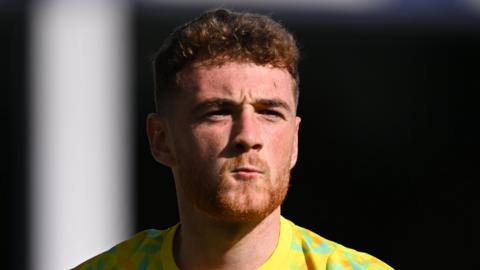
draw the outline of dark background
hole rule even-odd
[[[28,125],[26,116],[28,107],[27,100],[27,69],[26,65],[27,57],[27,9],[24,1],[6,1],[0,2],[0,152],[0,240],[2,268],[11,269],[25,269],[28,256],[27,242],[28,238],[28,220],[26,176],[27,164],[27,131]]]
[[[478,214],[478,193],[474,186],[479,177],[478,109],[480,82],[479,74],[480,26],[479,16],[458,8],[412,11],[400,5],[394,10],[369,14],[337,13],[315,11],[256,8],[236,8],[270,14],[284,24],[298,39],[303,57],[300,65],[301,87],[299,114],[302,118],[298,162],[292,173],[292,186],[283,207],[283,215],[296,223],[344,245],[373,254],[398,269],[471,269],[476,265],[475,238],[479,223],[473,220]],[[2,254],[6,254],[7,268],[23,269],[27,254],[28,224],[26,164],[28,158],[26,154],[28,75],[27,31],[28,14],[24,4],[14,4],[1,8],[0,25],[2,64],[1,132],[2,166],[1,176],[2,232]],[[151,228],[165,228],[178,222],[173,180],[169,170],[159,165],[151,158],[145,133],[145,116],[153,110],[150,58],[166,36],[175,26],[199,14],[205,7],[176,8],[158,5],[154,8],[139,4],[134,6],[133,34],[135,69],[133,91],[134,95],[135,159],[135,231]]]

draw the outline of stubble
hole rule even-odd
[[[182,170],[181,176],[182,180],[180,184],[185,196],[194,207],[214,218],[219,220],[231,222],[238,222],[259,221],[263,219],[279,207],[284,200],[288,191],[290,176],[290,168],[286,164],[278,171],[278,175],[272,177],[272,172],[266,162],[256,156],[250,155],[243,155],[226,160],[217,172],[210,173],[201,166],[196,166],[186,170]],[[232,176],[232,171],[236,168],[247,165],[254,167],[263,173],[254,179],[237,179]]]

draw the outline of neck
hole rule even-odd
[[[255,269],[262,265],[270,256],[275,249],[279,238],[280,228],[280,206],[263,219],[258,221],[244,222],[227,222],[214,219],[200,212],[196,209],[186,209],[185,205],[180,205],[180,226],[175,237],[174,244],[174,254],[175,260],[180,269],[184,270],[197,269]]]

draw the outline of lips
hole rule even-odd
[[[232,173],[236,176],[240,178],[247,179],[252,179],[264,173],[260,170],[254,167],[246,166],[241,166],[243,167],[238,167],[232,170]]]
[[[234,172],[238,172],[255,173],[262,173],[262,171],[254,167],[238,167],[231,171]]]

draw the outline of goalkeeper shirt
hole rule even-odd
[[[258,270],[299,269],[342,270],[389,270],[393,269],[382,261],[368,254],[351,249],[324,238],[281,217],[280,236],[275,250],[263,265]],[[173,239],[179,224],[165,230],[156,230],[152,229],[141,232],[129,239],[115,246],[109,250],[89,260],[74,268],[74,270],[128,270],[132,269],[151,270],[179,270],[175,263],[173,253]]]

